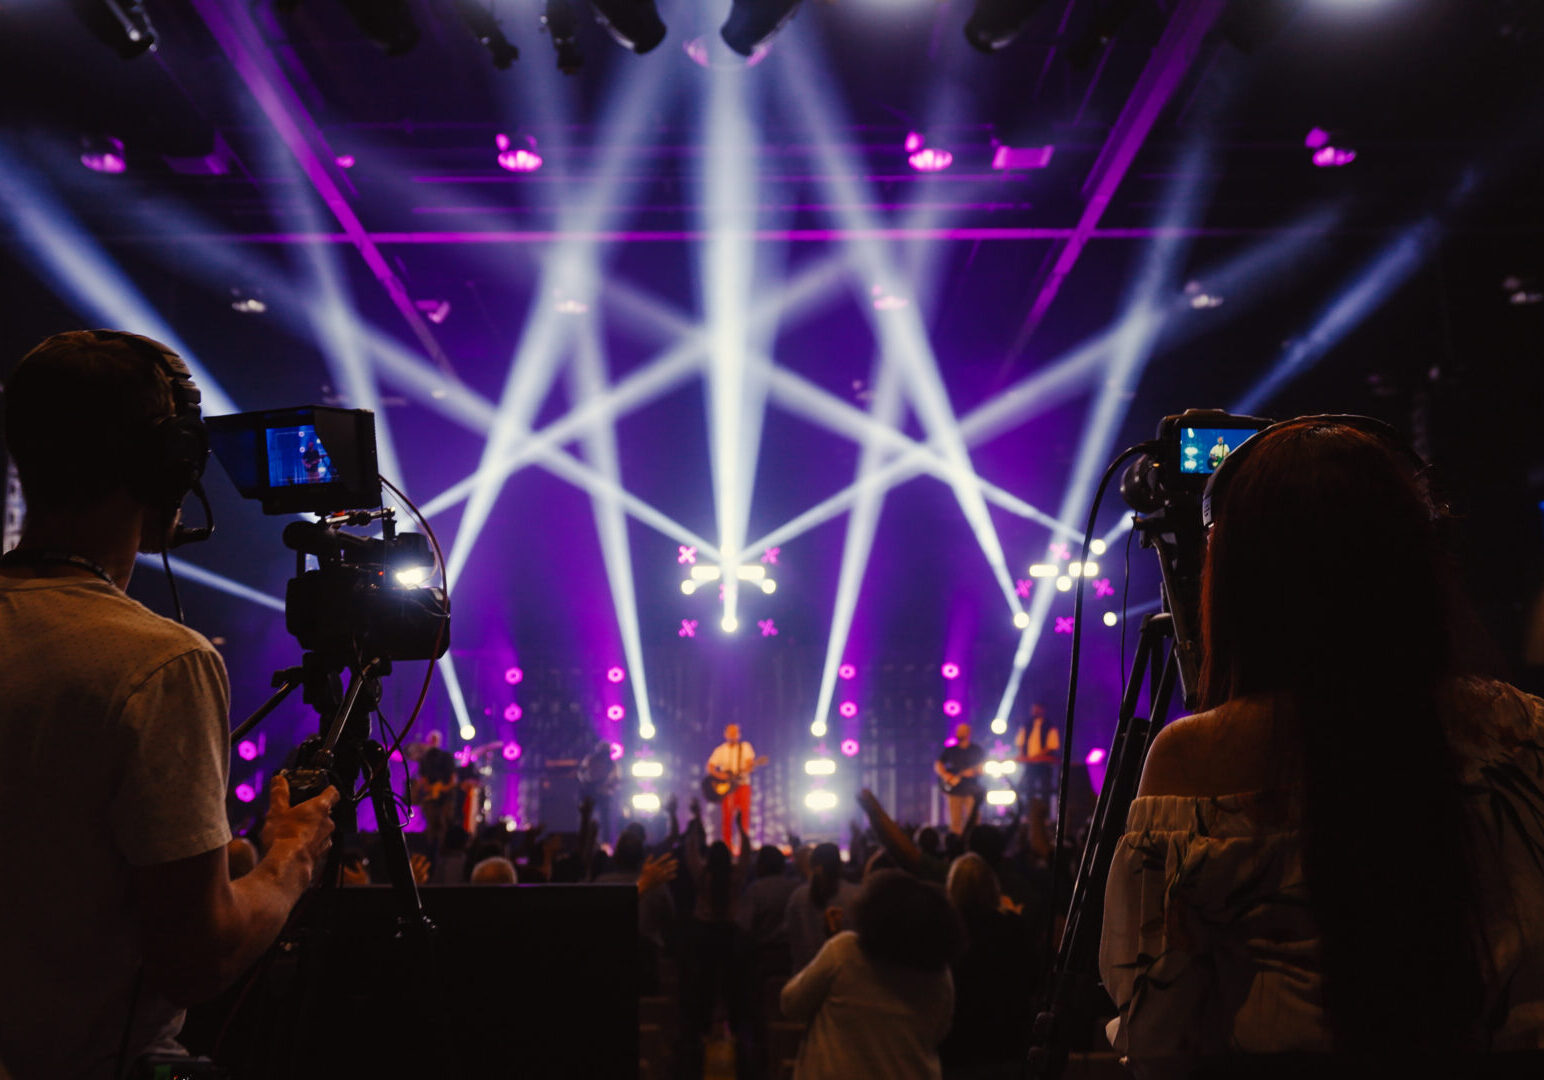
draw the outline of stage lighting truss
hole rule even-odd
[[[1028,597],[1038,582],[1053,587],[1059,592],[1070,593],[1079,577],[1088,578],[1091,587],[1093,600],[1113,601],[1115,590],[1109,577],[1103,576],[1100,565],[1096,560],[1081,561],[1073,558],[1074,551],[1071,542],[1055,542],[1049,546],[1046,561],[1033,563],[1027,567],[1028,579],[1018,579],[1017,588],[1020,597]],[[1070,633],[1074,625],[1071,617],[1058,617],[1053,628],[1057,633]],[[1107,551],[1107,541],[1095,537],[1090,546],[1090,555],[1101,556]],[[1106,610],[1100,619],[1107,628],[1118,625],[1118,618],[1113,610]],[[1027,617],[1021,621],[1015,618],[1015,625],[1022,629],[1027,628],[1029,621]]]
[[[685,596],[692,596],[702,588],[717,583],[723,612],[720,624],[723,631],[733,633],[738,629],[740,620],[730,613],[735,610],[742,589],[755,589],[766,595],[772,595],[777,589],[777,581],[770,575],[767,562],[768,556],[764,554],[762,563],[731,565],[696,562],[689,564],[688,574],[681,582],[681,590]],[[770,620],[763,620],[761,637],[776,636],[775,629],[769,630]],[[693,623],[693,633],[697,626]]]

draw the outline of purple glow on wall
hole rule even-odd
[[[256,800],[256,792],[254,788],[251,784],[241,783],[235,786],[234,793],[237,800],[243,803],[250,803]]]
[[[942,675],[945,679],[952,680],[958,678],[960,674],[960,669],[958,665],[952,662],[947,662],[942,665],[941,670]]]
[[[1325,129],[1313,127],[1306,136],[1304,142],[1306,148],[1317,150],[1328,145],[1330,138],[1330,133]]]
[[[845,756],[850,757],[856,756],[860,749],[858,741],[851,738],[843,740],[840,746],[841,753]]]
[[[851,680],[855,678],[856,674],[856,666],[850,663],[845,663],[839,666],[838,673],[839,677],[845,680]]]
[[[401,750],[393,750],[390,756],[390,760],[393,762],[400,762],[404,760]]]
[[[238,755],[242,760],[249,761],[255,760],[258,755],[258,750],[257,745],[253,741],[244,739],[239,742],[237,749]]]
[[[850,701],[844,701],[839,704],[838,710],[840,716],[850,719],[857,715],[858,709],[856,702]]]
[[[624,750],[623,746],[618,742],[613,741],[610,745],[610,759],[614,761],[618,760],[623,756]]]
[[[606,675],[607,680],[612,683],[620,683],[625,677],[625,672],[623,668],[619,666],[613,666],[607,670]]]
[[[951,151],[925,147],[910,154],[907,161],[913,169],[920,172],[935,172],[944,170],[950,167],[953,161],[953,156]]]
[[[503,715],[505,720],[509,722],[517,722],[523,717],[523,711],[520,705],[516,703],[510,703],[504,710]]]
[[[963,706],[958,700],[952,699],[948,699],[943,704],[943,712],[950,717],[957,717],[963,712]]]
[[[514,685],[518,684],[524,679],[523,670],[518,667],[511,667],[506,670],[504,677],[507,684]]]
[[[607,718],[612,721],[621,721],[625,716],[625,708],[620,704],[613,704],[607,708],[606,713]]]
[[[678,563],[684,565],[691,565],[696,563],[697,552],[695,547],[686,545],[678,545]]]
[[[519,759],[522,753],[522,749],[518,743],[510,741],[505,743],[502,749],[502,756],[508,761],[514,761]]]
[[[1048,167],[1054,154],[1054,145],[1021,148],[999,145],[995,149],[991,165],[994,170],[1018,170],[1041,169]]]
[[[694,638],[699,624],[698,620],[692,619],[682,619],[678,632],[678,636],[684,638]]]
[[[1327,145],[1316,151],[1313,156],[1314,165],[1322,168],[1341,167],[1352,163],[1356,157],[1356,151],[1348,148],[1341,148]]]

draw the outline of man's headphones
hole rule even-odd
[[[175,412],[155,422],[148,431],[126,479],[130,492],[142,502],[174,514],[190,490],[202,501],[207,519],[210,511],[200,483],[211,451],[208,433],[201,416],[201,394],[185,361],[176,352],[146,336],[111,330],[93,330],[92,337],[100,342],[122,342],[155,366],[170,382]],[[179,525],[170,546],[208,539],[213,525],[192,529]]]
[[[1332,424],[1352,428],[1372,436],[1397,455],[1407,460],[1416,476],[1422,474],[1429,466],[1394,427],[1376,418],[1354,414],[1316,414],[1279,421],[1260,429],[1228,454],[1208,479],[1202,496],[1201,511],[1204,528],[1210,529],[1214,522],[1213,506],[1220,505],[1221,496],[1253,449],[1266,435],[1289,426],[1310,423]]]

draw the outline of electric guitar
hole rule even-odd
[[[728,778],[720,779],[709,773],[701,781],[701,791],[706,800],[714,803],[721,802],[734,788],[739,780],[748,775],[756,768],[767,764],[770,759],[766,756],[761,756],[754,759],[743,772],[731,772]]]

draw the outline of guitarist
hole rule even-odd
[[[713,751],[708,761],[707,772],[713,779],[730,782],[734,785],[721,801],[721,823],[723,840],[734,851],[736,843],[734,821],[736,813],[740,815],[742,826],[748,836],[751,793],[749,775],[755,764],[755,754],[752,745],[742,738],[738,724],[729,724],[724,731],[724,742]]]
[[[453,755],[442,748],[442,736],[438,730],[428,732],[425,742],[411,745],[403,756],[418,763],[418,774],[412,786],[412,802],[422,808],[432,858],[437,857],[453,819],[458,786],[456,761]]]
[[[935,771],[948,801],[950,831],[959,834],[974,802],[983,797],[984,790],[979,779],[986,756],[985,748],[971,743],[972,730],[970,724],[962,723],[956,727],[955,745],[946,745],[935,764]]]

